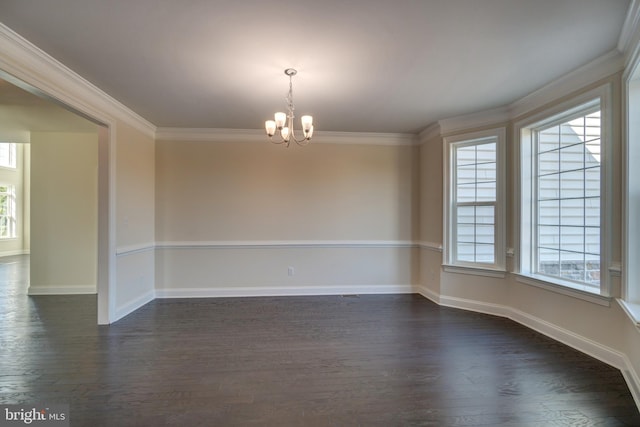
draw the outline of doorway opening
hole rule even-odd
[[[26,288],[29,295],[97,294],[97,323],[102,324],[110,323],[109,281],[110,261],[109,234],[110,207],[109,164],[109,130],[108,126],[62,103],[36,88],[0,70],[0,143],[16,144],[16,157],[23,169],[14,173],[21,176],[15,196],[15,235],[7,239],[0,238],[0,256],[16,268],[4,268],[8,275],[13,270],[21,273],[22,281],[28,281]],[[5,183],[0,165],[0,193]],[[2,206],[0,206],[0,235],[2,232]],[[25,284],[18,291],[24,296]]]

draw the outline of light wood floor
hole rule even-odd
[[[440,307],[417,295],[395,295],[156,300],[113,325],[96,327],[96,298],[91,296],[25,296],[28,257],[0,258],[0,404],[45,402],[70,404],[71,426],[390,426],[640,426],[640,415],[619,371],[506,319]]]

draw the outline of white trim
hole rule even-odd
[[[433,138],[441,136],[441,128],[439,122],[434,122],[421,131],[418,135],[420,146]]]
[[[640,303],[632,303],[628,301],[621,299],[617,299],[617,301],[624,311],[629,317],[636,326],[636,327],[640,328]]]
[[[623,26],[619,36],[617,47],[618,51],[629,54],[634,52],[629,50],[633,45],[635,35],[636,36],[640,21],[640,3],[636,0],[632,0],[628,8]]]
[[[144,243],[133,245],[121,246],[116,249],[116,256],[118,257],[130,255],[148,251],[152,251],[157,247],[153,241],[148,243]]]
[[[477,266],[450,265],[449,265],[444,264],[443,267],[443,271],[450,273],[462,274],[483,276],[497,278],[505,278],[507,273],[505,270],[496,269],[492,268],[484,268]]]
[[[22,249],[24,250],[14,250],[4,251],[0,251],[0,258],[5,257],[21,255],[26,255],[30,254],[30,250],[26,249]]]
[[[537,277],[528,275],[513,273],[516,277],[516,281],[528,285],[533,286],[553,292],[572,297],[600,305],[609,307],[611,304],[611,297],[600,295],[580,288],[586,289],[588,287],[578,284],[574,284],[567,282],[563,282],[563,284],[551,282],[555,278]]]
[[[587,86],[623,70],[625,63],[625,56],[619,51],[615,49],[568,73],[523,97],[507,105],[469,114],[451,117],[439,120],[436,127],[433,123],[419,134],[421,143],[438,134],[442,135],[463,132],[468,129],[490,126],[495,127],[507,122],[517,120],[522,116],[582,89]]]
[[[421,249],[429,250],[431,251],[440,252],[440,254],[443,250],[443,247],[441,243],[430,242],[426,241],[419,241],[418,243],[417,241],[417,246]]]
[[[577,112],[588,105],[597,101],[600,106],[602,124],[601,145],[601,175],[600,202],[601,212],[600,235],[600,250],[601,280],[599,291],[601,296],[576,290],[576,286],[570,285],[568,295],[575,296],[593,302],[610,304],[611,284],[609,268],[613,265],[610,261],[612,242],[613,217],[612,212],[613,156],[616,151],[613,124],[613,81],[608,81],[598,86],[524,119],[513,124],[516,151],[519,156],[516,163],[518,185],[514,187],[515,194],[518,229],[514,231],[517,237],[519,250],[515,273],[525,280],[529,279],[528,284],[554,290],[561,285],[550,283],[546,279],[538,280],[538,275],[532,274],[533,254],[533,244],[535,224],[534,203],[535,197],[533,184],[535,180],[533,166],[535,159],[532,153],[534,144],[533,133],[536,128]],[[552,281],[560,282],[559,278]]]
[[[524,97],[512,103],[509,107],[511,120],[515,120],[522,116],[579,90],[623,70],[624,66],[624,58],[622,54],[616,50],[613,50],[579,68],[572,71]]]
[[[427,298],[443,306],[461,309],[508,318],[516,322],[586,354],[620,370],[638,407],[640,408],[640,378],[625,354],[580,335],[517,309],[507,306],[454,297],[438,295],[429,290],[430,296],[424,295],[426,288],[420,287],[420,293]]]
[[[148,136],[154,137],[156,127],[152,124],[70,69],[0,22],[0,69],[20,80],[32,85],[63,103],[67,104],[103,123],[109,120],[105,113],[123,121]],[[26,74],[25,67],[29,70]]]
[[[454,117],[443,119],[439,121],[440,135],[452,134],[458,132],[462,132],[468,129],[487,126],[500,127],[510,120],[509,107],[503,107],[505,106]]]
[[[64,286],[33,285],[30,285],[28,289],[28,295],[65,295],[88,294],[97,294],[97,289],[95,285]]]
[[[633,19],[633,49],[628,56],[627,66],[623,74],[621,123],[622,127],[622,165],[623,169],[622,182],[622,207],[623,211],[622,232],[622,247],[624,270],[624,275],[621,267],[622,285],[622,297],[626,303],[622,305],[626,312],[634,322],[640,318],[640,312],[636,314],[635,310],[627,310],[640,304],[640,269],[637,264],[639,251],[637,241],[638,237],[637,216],[639,211],[637,199],[637,161],[640,152],[635,143],[640,133],[640,126],[635,118],[640,107],[640,102],[637,85],[640,80],[640,1],[633,0],[628,13],[627,20]]]
[[[240,297],[275,296],[331,295],[374,294],[407,294],[414,293],[413,286],[408,284],[392,284],[388,285],[352,285],[330,286],[307,286],[285,287],[249,287],[243,286],[225,287],[203,288],[172,288],[156,289],[155,294],[157,298],[177,298]]]
[[[622,275],[622,264],[613,262],[609,264],[608,270],[610,275],[616,277],[621,277]]]
[[[630,361],[626,355],[623,355],[626,367],[625,369],[621,369],[622,374],[629,388],[637,407],[640,409],[640,375],[634,370]]]
[[[157,129],[155,135],[157,140],[174,141],[230,142],[237,143],[242,142],[265,143],[270,142],[264,131],[248,129],[193,128],[171,128],[165,127]],[[394,133],[337,132],[325,131],[318,131],[312,140],[311,144],[352,144],[401,146],[408,145],[417,145],[419,141],[417,135],[412,134]]]
[[[516,309],[510,308],[508,317],[517,322],[567,345],[621,370],[627,368],[627,364],[623,353],[566,329],[553,324],[537,317]]]
[[[328,241],[320,240],[295,240],[291,241],[176,241],[156,242],[156,249],[264,249],[287,248],[414,248],[418,246],[413,241],[377,241],[357,240],[353,241],[345,240]]]
[[[156,294],[155,290],[151,290],[146,293],[140,296],[129,301],[120,307],[116,308],[115,313],[115,319],[119,320],[138,309],[142,307],[156,298]]]
[[[449,296],[439,295],[440,305],[453,308],[462,309],[475,312],[503,317],[509,317],[509,307],[504,306],[502,305],[473,300]]]
[[[505,253],[506,241],[506,144],[506,127],[498,127],[474,132],[459,134],[443,138],[443,228],[444,234],[443,243],[444,263],[451,266],[455,265],[466,267],[503,271],[506,267],[506,257]],[[457,246],[455,240],[457,223],[454,208],[458,205],[456,201],[456,170],[454,152],[460,146],[473,146],[495,141],[496,148],[495,158],[496,164],[496,188],[495,201],[490,203],[495,206],[494,221],[494,264],[485,266],[481,263],[459,262],[454,259],[457,252]],[[484,202],[470,203],[468,205],[479,205]]]
[[[440,296],[438,293],[424,286],[415,286],[414,288],[416,292],[426,298],[439,305],[441,305]]]

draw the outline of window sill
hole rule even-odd
[[[640,303],[634,303],[620,299],[616,299],[621,306],[625,312],[634,323],[636,327],[640,327]]]
[[[552,282],[549,277],[543,276],[526,275],[517,273],[514,273],[518,282],[528,285],[533,286],[557,293],[572,297],[596,304],[608,307],[611,305],[611,297],[604,296],[593,292],[586,286],[584,286],[570,282],[566,282],[558,280],[557,282]]]
[[[506,277],[506,271],[497,269],[486,268],[480,267],[462,266],[458,265],[442,265],[445,272],[474,275],[490,277],[498,278],[502,278]]]

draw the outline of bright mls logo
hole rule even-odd
[[[24,425],[39,426],[44,426],[69,427],[69,405],[53,404],[55,405],[0,405],[0,427]]]

